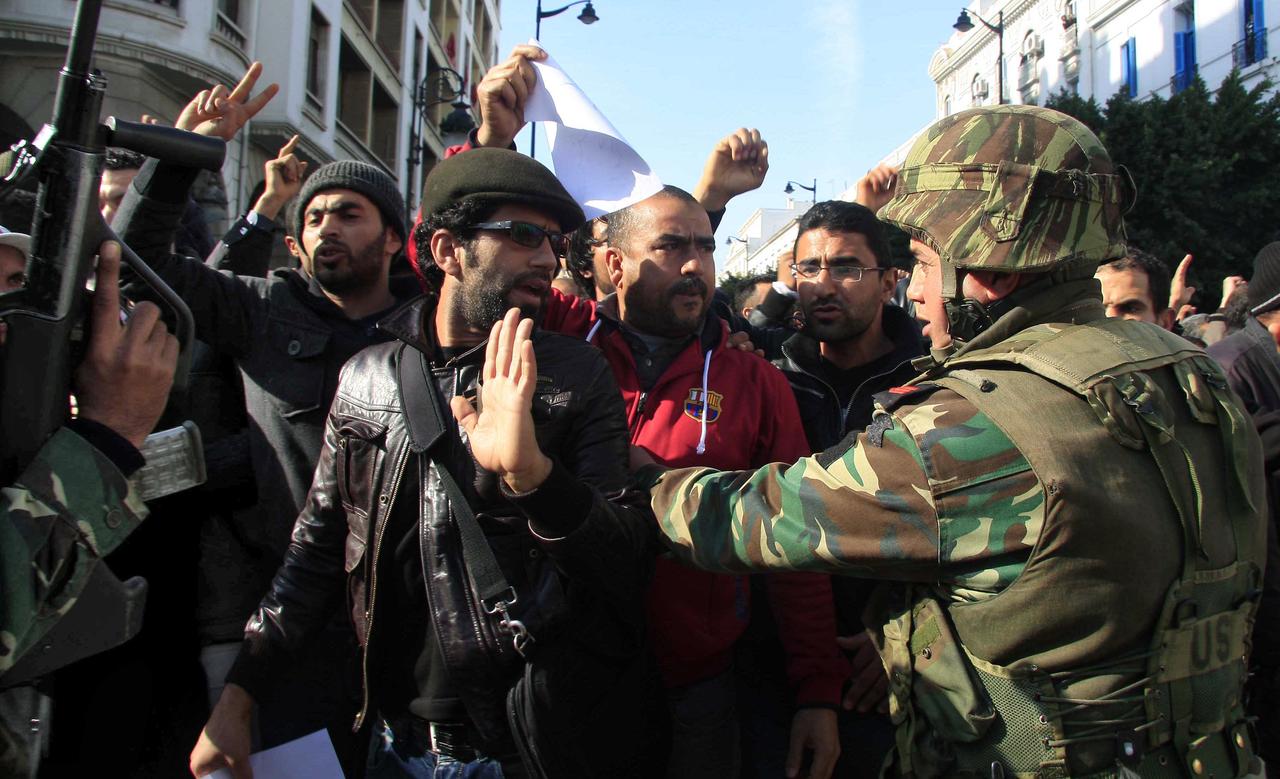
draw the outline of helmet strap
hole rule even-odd
[[[982,303],[974,299],[964,297],[962,292],[963,280],[967,271],[943,260],[940,264],[942,287],[942,294],[948,321],[948,332],[955,341],[962,342],[970,341],[993,324],[995,319]]]

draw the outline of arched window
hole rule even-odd
[[[974,105],[984,105],[989,95],[989,86],[987,80],[982,77],[981,74],[975,74],[971,83],[971,95]]]
[[[943,110],[943,116],[950,116],[953,109],[952,98],[949,94],[944,97]]]

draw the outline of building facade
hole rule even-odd
[[[757,209],[747,220],[738,232],[725,238],[726,249],[723,261],[717,263],[717,276],[768,274],[775,274],[779,256],[792,249],[797,235],[796,221],[813,205],[812,201],[797,201],[788,197],[785,209]]]
[[[259,86],[278,82],[280,92],[230,147],[222,174],[225,190],[223,213],[202,197],[215,235],[226,219],[250,206],[263,179],[263,166],[294,133],[301,137],[297,151],[315,168],[332,159],[360,159],[380,166],[399,182],[409,204],[418,201],[422,178],[452,139],[440,130],[450,111],[454,89],[470,102],[471,89],[498,58],[499,0],[104,0],[94,61],[109,81],[102,115],[137,120],[144,112],[172,122],[192,95],[214,84],[234,85],[252,61],[262,61],[265,70]],[[63,61],[75,4],[69,0],[4,0],[0,23],[0,144],[31,137],[51,115],[57,75]],[[425,106],[419,119],[415,103]]]
[[[955,32],[935,53],[927,70],[937,85],[936,116],[941,117],[966,108],[999,103],[1001,81],[1005,103],[1043,105],[1049,96],[1063,89],[1103,103],[1122,89],[1137,100],[1156,95],[1166,98],[1186,87],[1197,73],[1213,90],[1234,67],[1240,70],[1247,88],[1280,72],[1280,0],[976,0],[966,9],[974,27],[966,32]],[[1003,68],[999,64],[999,35],[987,25],[1003,28]]]

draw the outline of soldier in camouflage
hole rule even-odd
[[[1263,562],[1263,491],[1259,443],[1217,366],[1200,349],[1152,325],[1105,318],[1094,268],[1125,253],[1122,216],[1135,197],[1131,181],[1087,128],[1065,115],[1032,106],[971,109],[938,121],[915,141],[882,218],[910,232],[917,262],[909,292],[933,347],[912,384],[880,394],[871,426],[818,456],[743,472],[641,469],[661,531],[677,556],[713,571],[791,570],[826,571],[882,580],[870,619],[889,679],[897,744],[884,773],[908,777],[1255,776],[1262,771],[1240,701]]]
[[[659,527],[676,555],[716,572],[791,569],[840,573],[883,580],[869,619],[888,675],[898,742],[884,773],[904,777],[1068,777],[1261,776],[1241,695],[1263,567],[1264,501],[1260,444],[1218,367],[1201,349],[1151,324],[1105,318],[1094,270],[1100,262],[1125,254],[1122,215],[1133,202],[1133,184],[1086,127],[1063,114],[1035,107],[1005,106],[964,111],[933,124],[911,148],[883,218],[910,232],[917,264],[909,292],[934,348],[912,384],[880,394],[871,426],[818,456],[748,471],[642,468],[636,477],[650,486]]]
[[[75,378],[79,414],[48,440],[14,483],[0,490],[0,777],[34,776],[47,703],[29,686],[13,686],[6,674],[37,645],[42,652],[59,651],[47,641],[51,628],[71,610],[103,557],[117,547],[144,520],[148,511],[128,477],[144,463],[138,448],[159,419],[171,386],[178,354],[177,342],[159,318],[159,309],[151,303],[139,303],[121,326],[118,287],[120,253],[116,244],[106,244],[99,259],[90,342]]]

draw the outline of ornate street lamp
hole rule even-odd
[[[600,19],[595,11],[591,0],[577,0],[559,8],[548,11],[542,11],[542,1],[538,0],[537,7],[535,29],[535,39],[540,41],[540,31],[542,19],[556,16],[575,6],[585,4],[583,10],[577,17],[579,21],[586,25],[591,25]],[[530,123],[531,132],[530,139],[530,156],[536,158],[536,124]]]
[[[813,202],[816,203],[816,178],[814,178],[812,186],[808,186],[795,181],[789,180],[783,190],[785,194],[791,195],[796,191],[795,186],[813,193]]]
[[[406,213],[412,214],[418,177],[418,168],[423,158],[425,142],[422,132],[422,125],[428,108],[447,102],[452,104],[453,110],[440,122],[439,129],[442,134],[468,133],[475,125],[464,96],[466,85],[464,77],[456,71],[449,68],[441,68],[428,73],[415,87],[412,104],[414,112],[410,128],[409,151],[407,162]]]
[[[982,24],[996,34],[998,41],[998,53],[997,74],[998,104],[1004,104],[1003,74],[1004,70],[1003,45],[1003,37],[1005,30],[1003,22],[1003,10],[997,12],[997,20],[994,25],[988,22],[975,12],[974,14]],[[953,25],[954,29],[963,34],[971,30],[975,27],[966,8],[962,10],[957,20]]]

